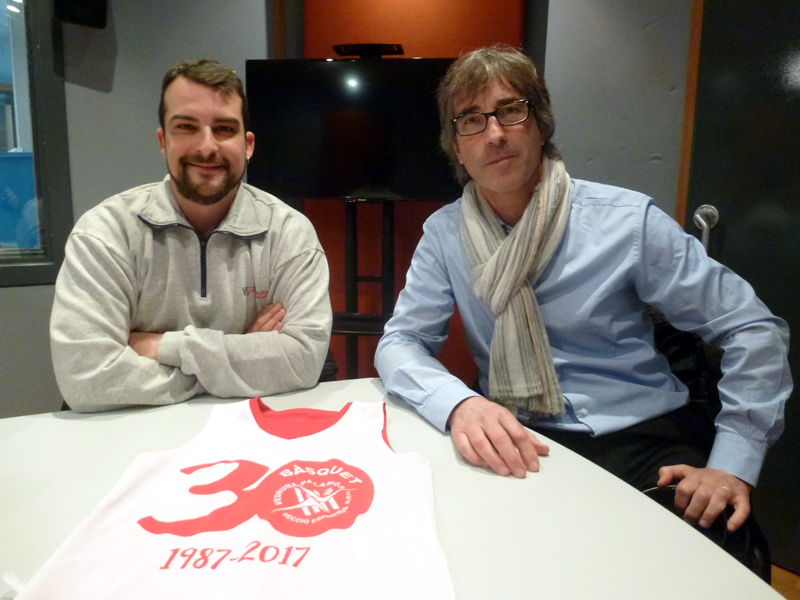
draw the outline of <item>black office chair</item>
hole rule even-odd
[[[707,345],[697,334],[679,330],[670,324],[662,314],[648,306],[648,313],[654,324],[654,344],[657,350],[667,358],[672,373],[688,388],[690,400],[694,403],[701,405],[712,422],[721,408],[717,385],[722,376],[720,366],[723,352],[718,348]]]
[[[691,401],[701,407],[712,422],[721,407],[717,385],[721,378],[720,361],[723,353],[719,349],[706,345],[698,335],[676,329],[657,311],[648,309],[655,326],[654,345],[668,360],[672,371],[688,388]],[[696,526],[698,530],[737,559],[767,583],[771,583],[771,563],[768,543],[752,513],[741,528],[731,534],[727,530],[727,521],[733,510],[729,506],[709,528]],[[677,514],[674,504],[675,485],[649,489],[644,493],[666,508]]]
[[[771,583],[771,562],[768,543],[752,514],[739,529],[732,533],[727,531],[727,521],[733,511],[730,505],[707,529],[696,525],[695,529],[733,556],[767,583]],[[680,512],[674,507],[675,485],[652,488],[643,493],[681,518]]]
[[[319,383],[331,381],[335,381],[338,370],[338,366],[329,347],[326,357],[318,382]]]

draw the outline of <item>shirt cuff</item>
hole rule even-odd
[[[170,366],[180,368],[182,363],[180,355],[180,347],[181,341],[184,336],[184,331],[172,331],[164,333],[159,343],[158,350],[158,362]]]
[[[457,380],[444,384],[436,390],[419,410],[420,414],[442,432],[447,432],[447,421],[454,408],[462,401],[469,397],[479,395],[462,382]]]
[[[760,443],[756,440],[746,439],[730,432],[718,431],[713,446],[708,462],[706,467],[719,469],[735,476],[752,485],[756,485],[763,463],[767,449],[766,443]]]

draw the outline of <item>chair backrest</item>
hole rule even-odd
[[[332,352],[329,347],[326,357],[318,382],[319,383],[331,381],[335,381],[338,371],[338,367]]]
[[[654,323],[654,345],[668,359],[672,373],[688,387],[691,402],[700,404],[712,422],[721,407],[717,385],[722,376],[720,367],[722,351],[707,344],[696,334],[679,330],[670,324],[663,315],[649,307],[648,312]],[[727,520],[732,512],[731,506],[709,528],[695,527],[712,541],[724,549],[765,581],[771,583],[771,563],[768,542],[752,514],[741,528],[732,533],[727,531]],[[674,505],[675,486],[671,485],[644,491],[648,496],[680,517]]]
[[[672,372],[688,389],[691,401],[703,404],[713,418],[719,410],[720,403],[717,385],[722,376],[720,366],[723,352],[718,348],[707,345],[697,334],[680,330],[671,325],[662,314],[648,306],[648,312],[654,324],[654,344],[657,350],[667,358]]]

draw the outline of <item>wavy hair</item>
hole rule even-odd
[[[552,139],[555,129],[555,122],[544,78],[540,76],[532,60],[517,49],[507,45],[496,45],[491,47],[478,49],[462,55],[450,67],[438,87],[437,98],[441,128],[440,140],[441,146],[453,165],[458,182],[463,186],[471,179],[464,166],[459,163],[455,152],[456,134],[452,122],[456,102],[477,96],[495,80],[499,79],[519,91],[524,98],[530,101],[541,137],[544,141],[542,152],[551,159],[561,159],[560,151]]]

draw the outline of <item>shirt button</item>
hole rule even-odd
[[[588,409],[584,408],[583,408],[578,411],[578,415],[582,417],[586,417],[588,414],[589,413]]]

